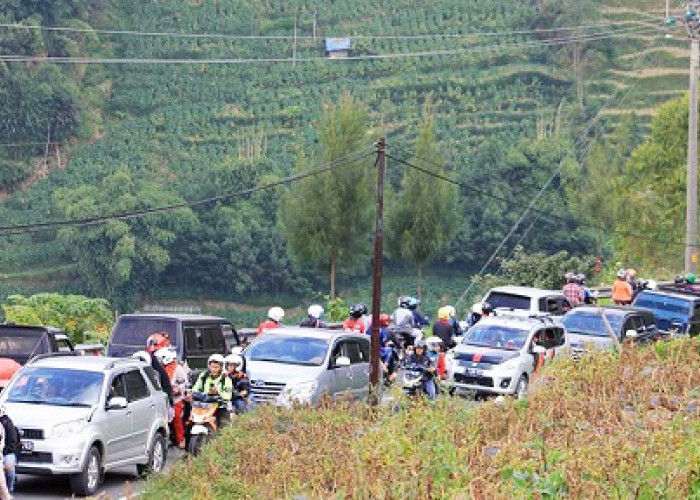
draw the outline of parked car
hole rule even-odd
[[[634,306],[646,308],[652,311],[655,317],[657,327],[660,331],[671,334],[677,334],[695,336],[700,333],[700,293],[691,293],[675,289],[661,288],[657,290],[647,290],[640,292],[633,303]]]
[[[106,471],[135,465],[140,475],[161,471],[166,459],[168,428],[168,408],[167,397],[158,384],[158,378],[150,366],[134,358],[119,359],[104,357],[53,355],[49,354],[33,359],[17,373],[0,397],[0,402],[19,430],[21,441],[21,448],[17,468],[18,473],[38,475],[68,475],[74,494],[88,496],[94,493]]]
[[[482,302],[488,302],[492,309],[502,308],[506,309],[530,311],[534,313],[545,313],[554,316],[560,316],[566,313],[572,306],[561,291],[547,290],[537,288],[520,286],[499,286],[491,289],[484,297]]]
[[[129,356],[135,352],[144,349],[148,336],[157,332],[164,332],[169,335],[170,341],[177,351],[179,361],[184,362],[193,370],[200,370],[206,368],[208,357],[212,354],[227,354],[233,346],[225,340],[228,336],[238,345],[238,337],[232,325],[228,320],[218,317],[193,314],[166,314],[150,313],[148,314],[126,314],[119,317],[111,333],[107,348],[107,356],[120,357]]]
[[[548,359],[565,355],[568,351],[568,343],[565,328],[547,316],[530,316],[523,314],[505,314],[500,311],[497,315],[484,318],[469,330],[462,341],[454,350],[452,363],[449,372],[447,385],[454,389],[457,394],[479,394],[512,395],[522,398],[526,395],[540,356],[545,354]]]
[[[257,402],[288,406],[295,402],[315,405],[325,393],[334,398],[345,394],[354,399],[367,397],[369,386],[369,360],[370,348],[369,337],[335,330],[286,327],[268,331],[256,338],[244,352],[252,393]]]
[[[57,352],[75,352],[75,347],[65,333],[58,328],[41,326],[27,326],[11,324],[0,324],[0,360],[3,360],[0,372],[0,391],[4,388],[15,373],[34,356]]]
[[[653,311],[644,308],[624,306],[605,305],[600,307],[594,306],[580,306],[569,311],[561,320],[567,331],[571,351],[573,356],[577,357],[586,350],[588,344],[596,348],[611,348],[613,342],[604,323],[601,313],[604,314],[617,338],[621,343],[629,337],[633,337],[637,343],[648,343],[659,339],[662,335],[657,328]]]

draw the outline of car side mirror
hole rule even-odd
[[[110,399],[107,404],[107,409],[112,410],[127,409],[127,399],[124,397],[115,396]]]
[[[345,367],[350,366],[350,359],[345,356],[341,356],[335,359],[334,367]]]
[[[637,330],[633,329],[628,329],[625,333],[626,337],[632,339],[637,338],[638,336],[638,334]]]
[[[547,353],[546,352],[546,350],[543,346],[539,345],[534,345],[532,349],[533,354],[538,354],[538,355]]]

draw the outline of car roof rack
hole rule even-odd
[[[512,308],[498,307],[493,312],[495,317],[500,317],[513,319],[530,320],[538,320],[545,324],[556,324],[554,317],[551,314],[543,312],[536,312]]]
[[[666,285],[658,285],[657,291],[677,293],[679,294],[697,296],[695,297],[700,297],[700,285],[687,284],[686,283],[678,285],[674,284]]]
[[[76,351],[57,351],[59,352],[44,353],[33,356],[26,364],[31,364],[42,359],[57,357],[72,356],[78,356],[81,354]]]

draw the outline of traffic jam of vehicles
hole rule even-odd
[[[14,493],[17,474],[67,476],[74,495],[93,496],[106,472],[130,466],[142,477],[163,471],[169,446],[194,455],[225,426],[242,414],[264,404],[292,407],[297,404],[315,405],[324,398],[362,400],[369,395],[371,317],[364,303],[351,305],[347,319],[341,324],[326,324],[323,307],[314,303],[299,326],[284,324],[284,310],[273,306],[260,326],[247,337],[224,318],[192,314],[126,314],[118,317],[103,355],[93,346],[73,346],[65,335],[55,328],[0,325],[0,428],[6,474],[0,476],[0,499]],[[401,295],[394,312],[379,314],[381,384],[388,402],[404,394],[411,398],[465,397],[470,399],[492,397],[526,397],[531,383],[550,360],[568,356],[578,359],[591,349],[619,349],[621,345],[645,344],[677,336],[696,335],[700,332],[700,290],[693,275],[678,276],[674,283],[664,284],[635,279],[633,273],[621,269],[608,300],[587,289],[582,275],[568,274],[562,290],[546,290],[521,286],[493,287],[461,322],[452,306],[442,306],[432,322],[420,312],[419,299]]]

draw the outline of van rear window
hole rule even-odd
[[[170,338],[171,345],[177,346],[177,338],[176,331],[177,323],[175,319],[157,318],[129,317],[120,317],[112,335],[111,344],[118,344],[136,346],[145,346],[146,340],[151,334],[158,332],[167,332]]]
[[[530,297],[505,293],[499,292],[491,292],[485,300],[493,309],[498,308],[507,308],[527,310],[530,310],[531,301]]]

